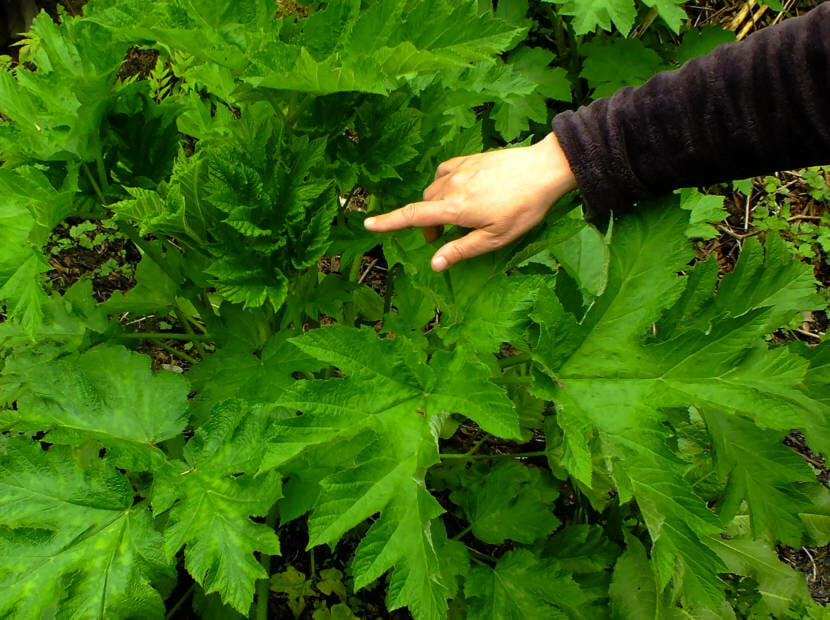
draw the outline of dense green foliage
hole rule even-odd
[[[364,211],[351,208],[357,188],[367,193],[366,210],[376,213],[417,199],[442,160],[547,133],[551,101],[584,102],[708,50],[731,36],[715,29],[684,31],[681,46],[646,46],[649,36],[626,38],[640,15],[653,10],[669,33],[686,30],[681,1],[557,1],[538,4],[432,0],[333,0],[276,16],[273,0],[92,0],[80,18],[38,16],[16,63],[0,65],[0,293],[7,317],[1,325],[0,434],[0,614],[4,617],[163,617],[177,578],[188,572],[216,614],[267,614],[268,583],[300,614],[316,591],[337,598],[313,618],[351,618],[346,595],[384,580],[388,610],[407,607],[415,618],[544,618],[803,617],[812,606],[803,577],[776,559],[775,544],[826,544],[830,538],[830,497],[806,463],[780,441],[798,428],[816,451],[830,455],[830,347],[776,346],[767,337],[804,311],[823,308],[812,273],[775,236],[746,242],[734,271],[720,280],[714,258],[694,263],[693,239],[711,235],[708,223],[723,218],[722,200],[689,190],[648,205],[600,230],[585,222],[573,196],[557,206],[543,225],[513,246],[435,275],[427,265],[436,248],[415,231],[376,236],[362,230]],[[140,249],[135,288],[98,303],[88,278],[59,293],[47,285],[48,238],[66,220],[105,220]],[[180,323],[163,337],[194,341],[204,359],[183,374],[153,370],[128,317],[173,311]],[[291,567],[268,571],[286,525],[304,517],[309,547],[351,545],[351,563],[312,582]],[[384,298],[361,281],[361,259],[379,243],[389,269]],[[157,63],[145,80],[119,73],[128,49],[158,51]],[[463,425],[481,440],[465,454],[446,441]],[[559,46],[560,58],[527,37],[548,30]],[[322,256],[340,256],[340,274],[317,270]],[[521,461],[510,442],[538,446]],[[488,439],[502,451],[487,458]]]

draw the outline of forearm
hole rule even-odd
[[[554,129],[586,200],[589,215],[625,211],[633,202],[680,187],[702,185],[776,171],[830,162],[830,1],[804,16],[758,32],[742,42],[723,45],[708,56],[690,61],[676,71],[661,73],[639,88],[628,88],[579,110],[558,115],[554,121]]]

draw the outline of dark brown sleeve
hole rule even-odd
[[[691,60],[677,70],[658,74],[640,87],[626,87],[611,97],[595,101],[589,106],[557,115],[552,125],[574,172],[586,203],[586,216],[595,218],[629,209],[633,202],[681,187],[704,185],[811,165],[830,164],[830,2],[826,2],[805,15],[755,33],[742,42],[724,44],[705,57]]]

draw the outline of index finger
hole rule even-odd
[[[447,224],[455,224],[455,210],[450,202],[445,200],[431,201],[415,202],[388,213],[368,218],[364,222],[365,227],[369,230],[376,232],[385,232],[398,230],[411,227],[424,227],[439,226]]]

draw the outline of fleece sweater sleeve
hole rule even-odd
[[[658,74],[642,86],[624,88],[611,97],[600,99],[585,107],[559,114],[553,121],[553,129],[569,161],[586,203],[586,217],[597,218],[627,210],[637,200],[653,197],[679,187],[705,185],[788,169],[830,163],[830,0],[801,17],[789,19],[753,34],[744,41],[722,45],[706,56],[688,61],[679,69]]]

